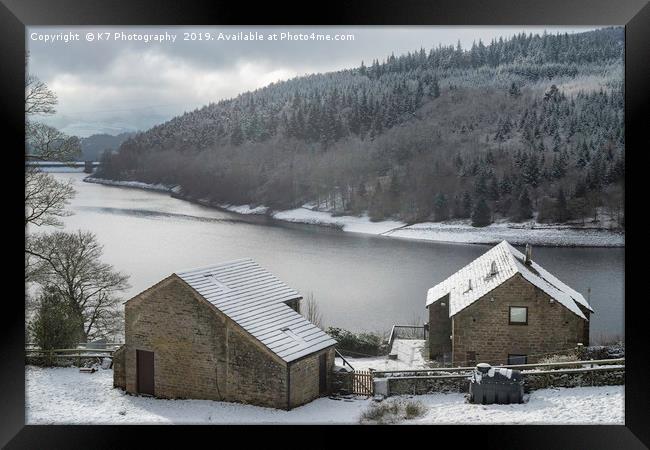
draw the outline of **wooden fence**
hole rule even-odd
[[[373,376],[372,372],[366,371],[355,371],[350,373],[351,378],[352,376],[352,381],[351,385],[353,394],[360,395],[372,396],[374,392]]]
[[[105,357],[112,357],[114,352],[123,344],[114,343],[104,345],[106,348],[91,348],[83,347],[64,349],[57,349],[43,350],[32,344],[27,344],[25,351],[27,358],[35,359],[39,359],[51,366],[57,360],[71,360],[76,362],[77,366],[81,365],[82,360],[86,360],[91,359],[96,360],[100,360]]]
[[[491,367],[500,368],[508,368],[522,370],[524,373],[529,372],[538,372],[530,369],[574,368],[590,370],[590,368],[584,366],[590,366],[595,369],[595,366],[605,366],[609,365],[616,366],[624,366],[625,362],[625,358],[579,361],[548,363],[527,364],[515,365],[496,365]],[[445,377],[451,376],[460,377],[467,376],[475,370],[474,366],[469,367],[440,367],[424,369],[398,370],[373,371],[374,377],[399,376],[409,376],[413,377],[420,376],[422,377],[433,376],[437,373],[445,374]],[[553,373],[559,373],[556,369]],[[451,375],[456,373],[460,375]]]

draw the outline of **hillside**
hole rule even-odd
[[[624,140],[623,115],[623,28],[610,28],[570,35],[519,35],[463,50],[460,46],[421,50],[346,70],[296,78],[206,106],[154,127],[123,142],[118,154],[105,156],[101,178],[181,185],[187,196],[209,199],[217,203],[265,205],[275,209],[288,209],[310,202],[338,214],[357,214],[367,211],[374,220],[392,218],[410,222],[471,218],[478,227],[500,218],[521,221],[535,216],[538,221],[562,223],[604,211],[622,226],[623,220]]]
[[[116,151],[124,141],[133,136],[136,133],[127,132],[129,133],[121,133],[117,135],[101,134],[95,134],[85,138],[79,138],[82,152],[81,159],[91,161],[98,161],[101,157],[102,153],[106,150]]]

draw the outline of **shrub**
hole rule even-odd
[[[74,313],[67,302],[56,291],[51,288],[46,288],[37,300],[37,308],[35,316],[29,324],[29,330],[36,343],[41,349],[46,350],[61,348],[69,348],[76,345],[82,337],[80,332],[83,328],[83,323],[80,317]]]
[[[361,414],[360,423],[389,424],[394,424],[406,419],[411,419],[422,416],[426,413],[426,408],[420,401],[406,400],[397,399],[399,400],[389,400],[379,403],[373,403]]]
[[[566,355],[559,354],[551,355],[540,359],[538,363],[556,363],[576,361],[579,360],[578,356],[574,353],[564,354]]]
[[[426,410],[425,406],[421,402],[417,401],[407,401],[404,407],[405,413],[405,419],[410,419],[419,417],[423,416]]]
[[[330,327],[325,331],[338,342],[338,349],[341,350],[368,356],[375,356],[387,354],[388,349],[384,337],[378,334],[368,332],[354,333],[350,331],[335,327]]]

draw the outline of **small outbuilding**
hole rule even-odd
[[[429,358],[459,366],[472,366],[479,362],[494,364],[519,364],[532,363],[550,353],[574,348],[580,343],[587,346],[589,342],[589,316],[594,311],[581,294],[568,286],[532,260],[532,249],[527,245],[525,254],[520,252],[506,241],[503,241],[428,291],[426,305],[429,311]]]
[[[249,258],[174,273],[125,303],[125,343],[114,355],[114,385],[131,393],[166,398],[209,399],[288,409],[307,403],[329,392],[333,365],[335,340],[299,313],[301,295]]]

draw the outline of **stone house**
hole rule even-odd
[[[524,255],[505,240],[428,291],[426,306],[429,311],[429,358],[459,366],[471,366],[479,362],[494,364],[519,364],[536,362],[545,354],[573,348],[579,343],[587,346],[589,342],[589,316],[593,309],[581,294],[569,287],[532,260],[532,249],[528,245]]]
[[[114,354],[114,385],[134,394],[144,394],[162,398],[184,398],[217,400],[288,409],[307,403],[329,391],[334,360],[335,340],[299,314],[300,294],[250,259],[242,259],[222,264],[174,273],[125,303],[125,344]]]

